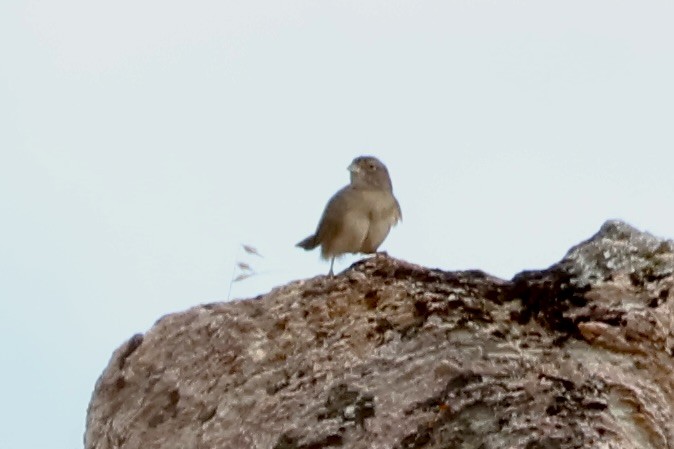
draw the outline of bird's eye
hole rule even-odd
[[[376,168],[377,168],[375,164],[371,163],[370,162],[369,167],[372,170],[376,170]]]

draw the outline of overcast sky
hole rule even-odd
[[[674,237],[674,25],[673,1],[428,0],[279,1],[269,0],[176,2],[172,1],[4,0],[0,6],[0,337],[2,399],[0,448],[81,448],[87,406],[96,380],[114,350],[134,333],[146,331],[158,317],[203,303],[254,296],[291,281],[326,273],[330,265],[293,245],[313,231],[327,199],[348,181],[347,166],[356,155],[375,154],[387,164],[405,217],[380,248],[406,261],[449,270],[480,269],[507,279],[522,269],[543,268],[559,260],[571,246],[591,236],[607,218],[619,218],[662,237]],[[250,263],[258,274],[231,286],[237,260]],[[250,256],[240,249],[241,242],[255,246],[264,257]],[[346,257],[335,265],[340,272],[358,257]]]

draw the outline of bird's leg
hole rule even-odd
[[[330,277],[334,277],[333,268],[335,258],[334,255],[331,259],[331,263],[330,268],[328,275]]]

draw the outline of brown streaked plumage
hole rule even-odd
[[[296,246],[309,250],[321,245],[321,254],[324,259],[331,259],[329,276],[333,274],[334,258],[346,253],[374,253],[387,236],[392,226],[402,219],[400,206],[393,194],[391,180],[386,166],[376,158],[371,156],[361,156],[354,159],[349,167],[351,182],[335,194],[328,202],[314,234],[299,242]]]

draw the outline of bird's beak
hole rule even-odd
[[[355,163],[351,163],[347,168],[348,171],[352,173],[358,173],[360,170],[359,166],[356,164]]]

